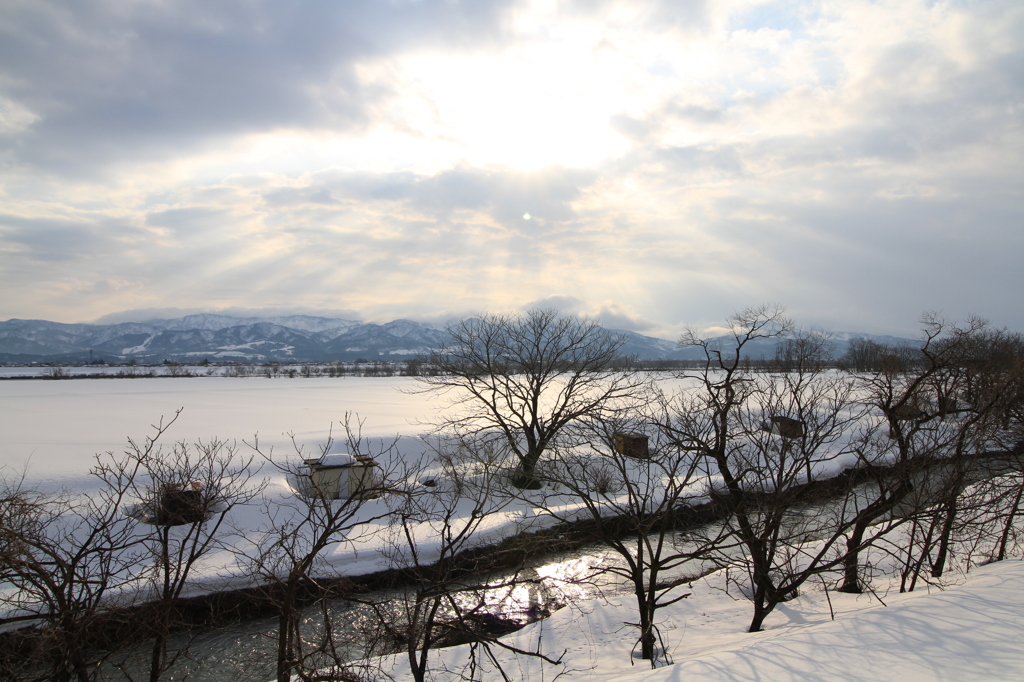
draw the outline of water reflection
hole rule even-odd
[[[617,579],[602,570],[615,557],[595,545],[543,561],[516,573],[497,573],[487,576],[481,585],[454,596],[462,612],[474,612],[515,628],[540,619],[570,603],[592,599],[600,592],[618,592]],[[164,678],[179,680],[187,678],[196,682],[270,680],[276,677],[278,620],[274,617],[248,620],[221,628],[197,629],[174,636],[169,643],[169,656],[175,661]],[[302,622],[303,650],[309,652],[323,646],[329,626],[337,655],[344,660],[357,660],[369,653],[398,652],[402,643],[372,641],[378,619],[383,612],[397,623],[404,621],[403,608],[409,595],[403,588],[359,595],[360,603],[338,600],[305,609]],[[144,678],[150,652],[145,643],[108,661],[103,679]],[[321,656],[320,665],[330,666],[334,662],[330,656]]]

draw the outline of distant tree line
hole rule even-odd
[[[282,378],[340,377],[345,376],[380,377],[434,375],[451,369],[433,364],[430,358],[437,359],[436,353],[428,353],[406,360],[359,360],[340,362],[303,362],[291,363],[279,361],[255,362],[223,361],[210,362],[207,357],[196,363],[167,360],[154,364],[142,364],[134,359],[122,363],[96,362],[85,364],[50,363],[40,379],[190,377],[211,376]],[[922,361],[916,345],[908,343],[891,346],[861,336],[850,340],[844,353],[836,355],[836,343],[827,332],[801,331],[776,340],[772,354],[755,356],[746,350],[740,356],[740,365],[745,371],[758,372],[790,371],[807,368],[808,363],[821,369],[830,368],[859,372],[876,371],[895,362],[909,366]],[[618,353],[620,344],[614,357],[609,359],[606,369],[663,372],[702,368],[705,359],[643,359]],[[74,368],[98,365],[120,369],[106,373],[76,373]]]

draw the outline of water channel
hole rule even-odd
[[[568,604],[585,602],[601,595],[622,594],[631,591],[622,578],[601,570],[611,565],[624,566],[620,557],[603,545],[589,544],[560,554],[537,558],[534,563],[519,573],[514,586],[500,586],[509,581],[512,574],[497,572],[484,578],[480,584],[500,587],[476,591],[464,598],[478,601],[464,606],[482,606],[482,611],[504,622],[523,624],[534,621]],[[199,682],[269,680],[275,677],[278,620],[274,617],[251,619],[220,628],[200,629],[176,636],[171,643],[170,650],[180,652],[180,656],[166,676],[170,679],[187,679]],[[337,645],[345,658],[354,660],[363,656],[359,633],[373,629],[377,616],[369,607],[338,600],[328,604],[327,614],[337,638]],[[825,500],[793,509],[792,524],[843,515],[846,506],[837,500]],[[715,535],[720,521],[696,529],[692,528],[675,535],[672,539],[679,549],[695,549],[694,533],[703,531],[704,536]],[[311,645],[323,632],[324,617],[316,607],[304,612],[303,632],[308,634]],[[359,595],[361,599],[392,605],[395,618],[399,618],[404,595],[400,590]],[[684,565],[675,575],[698,576],[722,564],[723,556],[719,551],[716,559],[695,560]],[[1020,468],[1015,459],[992,459],[983,476],[988,477]],[[147,662],[148,649],[140,644],[136,661],[127,663],[128,670],[135,669],[137,678]],[[870,498],[874,491],[871,483],[858,486],[854,495]],[[740,547],[733,547],[728,553],[740,554]],[[111,678],[118,679],[123,676],[112,670]],[[802,528],[803,532],[816,525],[812,523]],[[814,540],[812,530],[804,539]]]
[[[600,570],[616,557],[602,546],[593,545],[541,560],[517,574],[498,572],[485,577],[480,584],[494,587],[477,590],[460,598],[465,608],[480,607],[480,611],[506,624],[533,622],[570,603],[578,603],[595,598],[599,594],[615,594],[623,589],[616,579]],[[276,617],[250,619],[220,628],[197,629],[173,637],[169,649],[181,655],[165,676],[169,679],[189,679],[197,682],[271,680],[276,676],[278,621]],[[373,629],[378,617],[370,607],[342,600],[335,600],[327,604],[327,617],[332,622],[337,646],[346,659],[355,660],[364,654],[359,634]],[[398,589],[360,594],[359,599],[386,605],[398,621],[404,604],[404,593]],[[311,647],[323,634],[324,616],[318,607],[309,607],[303,614],[303,633]],[[137,650],[119,658],[119,665],[125,665],[136,679],[148,665],[149,650],[143,643]],[[121,675],[112,669],[110,679],[120,679]]]

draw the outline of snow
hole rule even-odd
[[[336,453],[334,454],[328,454],[323,456],[316,461],[320,468],[324,468],[345,467],[350,466],[357,461],[351,454],[345,453]]]
[[[637,620],[632,599],[623,595],[591,600],[556,612],[548,619],[531,625],[506,638],[511,644],[556,657],[565,650],[562,665],[543,668],[535,659],[514,659],[499,652],[503,665],[519,679],[550,680],[563,671],[565,679],[582,682],[736,682],[754,680],[777,682],[817,680],[916,682],[1024,679],[1024,656],[1019,643],[1024,640],[1024,561],[1010,560],[975,568],[944,589],[921,590],[903,594],[884,594],[885,580],[877,587],[883,591],[882,602],[871,596],[809,590],[805,595],[778,607],[759,634],[744,632],[750,617],[749,602],[725,591],[722,570],[689,586],[690,597],[660,612],[662,634],[673,663],[654,669],[630,651],[637,631],[626,624]],[[466,661],[466,646],[432,652],[437,668],[455,669]],[[407,660],[397,656],[384,666],[398,680],[408,679]],[[500,679],[494,671],[481,679]],[[435,680],[458,679],[439,675]]]
[[[293,461],[321,456],[330,438],[344,437],[340,422],[348,410],[364,420],[363,436],[370,448],[399,436],[399,461],[378,461],[383,468],[417,461],[428,448],[423,439],[443,402],[427,394],[411,392],[418,386],[410,377],[363,377],[274,379],[209,377],[60,381],[0,381],[0,474],[12,480],[24,475],[26,486],[47,490],[65,487],[87,494],[99,485],[88,473],[98,454],[123,452],[129,436],[139,443],[153,432],[151,425],[170,418],[178,408],[185,408],[161,441],[167,446],[176,441],[219,438],[237,442],[239,455],[250,455],[257,436],[261,453],[272,453],[276,461]],[[207,556],[197,568],[187,594],[245,586],[235,552],[251,551],[267,525],[267,510],[260,503],[232,508],[224,526],[239,530],[223,550]],[[324,554],[325,564],[342,575],[356,575],[389,569],[386,535],[375,523]],[[488,519],[474,539],[479,546],[495,543],[520,530],[527,504],[519,503]],[[284,473],[266,464],[258,477],[268,480],[264,497],[280,520],[293,511],[287,505],[295,492]],[[364,504],[359,513],[370,519],[386,510],[386,500],[371,500]],[[551,519],[532,519],[534,527],[553,524]],[[425,527],[420,530],[428,546],[432,531]],[[344,449],[344,442],[334,441],[332,451]]]
[[[938,588],[897,595],[890,578],[877,578],[874,588],[885,603],[872,596],[824,592],[825,583],[807,587],[799,598],[780,605],[768,618],[764,633],[747,634],[751,607],[720,570],[684,588],[692,596],[658,613],[670,664],[654,670],[633,655],[635,606],[629,594],[611,589],[601,599],[592,596],[508,637],[517,646],[554,655],[566,650],[564,666],[543,668],[534,660],[502,658],[516,679],[549,680],[565,669],[564,679],[585,682],[661,682],[691,680],[967,680],[1024,679],[1024,563],[1015,560],[979,567],[963,566]],[[26,482],[40,486],[64,484],[87,490],[94,453],[122,451],[127,435],[139,440],[150,432],[149,426],[183,406],[184,410],[167,435],[169,441],[216,437],[250,441],[258,433],[261,448],[296,457],[289,434],[293,434],[307,457],[317,456],[346,410],[365,418],[364,434],[372,440],[400,435],[402,455],[412,461],[426,450],[421,437],[444,403],[433,396],[409,392],[417,384],[402,377],[284,379],[210,378],[0,382],[0,467],[6,476],[26,470]],[[388,568],[386,525],[379,521],[325,552],[324,563],[342,574],[354,575]],[[515,502],[486,519],[475,541],[483,546],[515,533],[553,523],[527,502]],[[211,555],[198,568],[192,593],[244,585],[234,554],[228,549]],[[239,530],[234,547],[241,550],[259,540],[267,515],[261,504],[233,509],[225,526]],[[267,468],[266,504],[281,505],[294,493],[284,474]],[[538,573],[553,581],[579,568],[567,561],[538,568]],[[430,654],[456,665],[467,651],[459,647]],[[385,510],[388,501],[368,500],[361,511],[368,518]],[[429,558],[432,529],[426,524],[414,530]],[[404,657],[393,659],[395,679],[405,679]],[[571,515],[573,501],[564,499],[565,511]],[[580,561],[593,563],[603,559],[597,555]]]
[[[903,681],[1024,679],[1024,656],[1019,645],[1024,639],[1024,562],[1013,561],[976,568],[964,584],[953,586],[943,591],[911,593],[889,597],[884,607],[876,602],[864,610],[833,621],[824,619],[822,613],[802,612],[801,604],[780,606],[788,624],[704,651],[665,669],[637,675],[608,678],[663,682],[694,679],[712,681],[764,679],[779,682],[791,680],[898,680]],[[839,608],[846,607],[847,595],[832,595]]]
[[[83,484],[97,453],[122,452],[129,436],[138,441],[152,433],[151,425],[183,408],[182,414],[165,436],[165,442],[216,437],[241,444],[258,434],[261,449],[273,448],[279,455],[292,451],[290,433],[311,453],[333,433],[336,438],[340,432],[338,424],[348,410],[365,420],[364,435],[383,437],[402,435],[413,454],[423,447],[413,442],[418,434],[428,432],[438,403],[424,395],[407,392],[416,386],[410,379],[397,377],[282,378],[278,379],[213,377],[156,378],[55,381],[0,381],[0,467],[18,472],[27,467],[27,480]]]

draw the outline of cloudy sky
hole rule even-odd
[[[923,310],[939,310],[954,319],[973,313],[1024,331],[1024,4],[1017,0],[782,0],[334,0],[5,0],[0,10],[0,316],[79,322],[130,310],[299,310],[381,321],[403,317],[433,322],[468,313],[546,304],[599,317],[609,325],[672,338],[683,325],[707,326],[746,305],[779,301],[805,327],[912,334]]]

